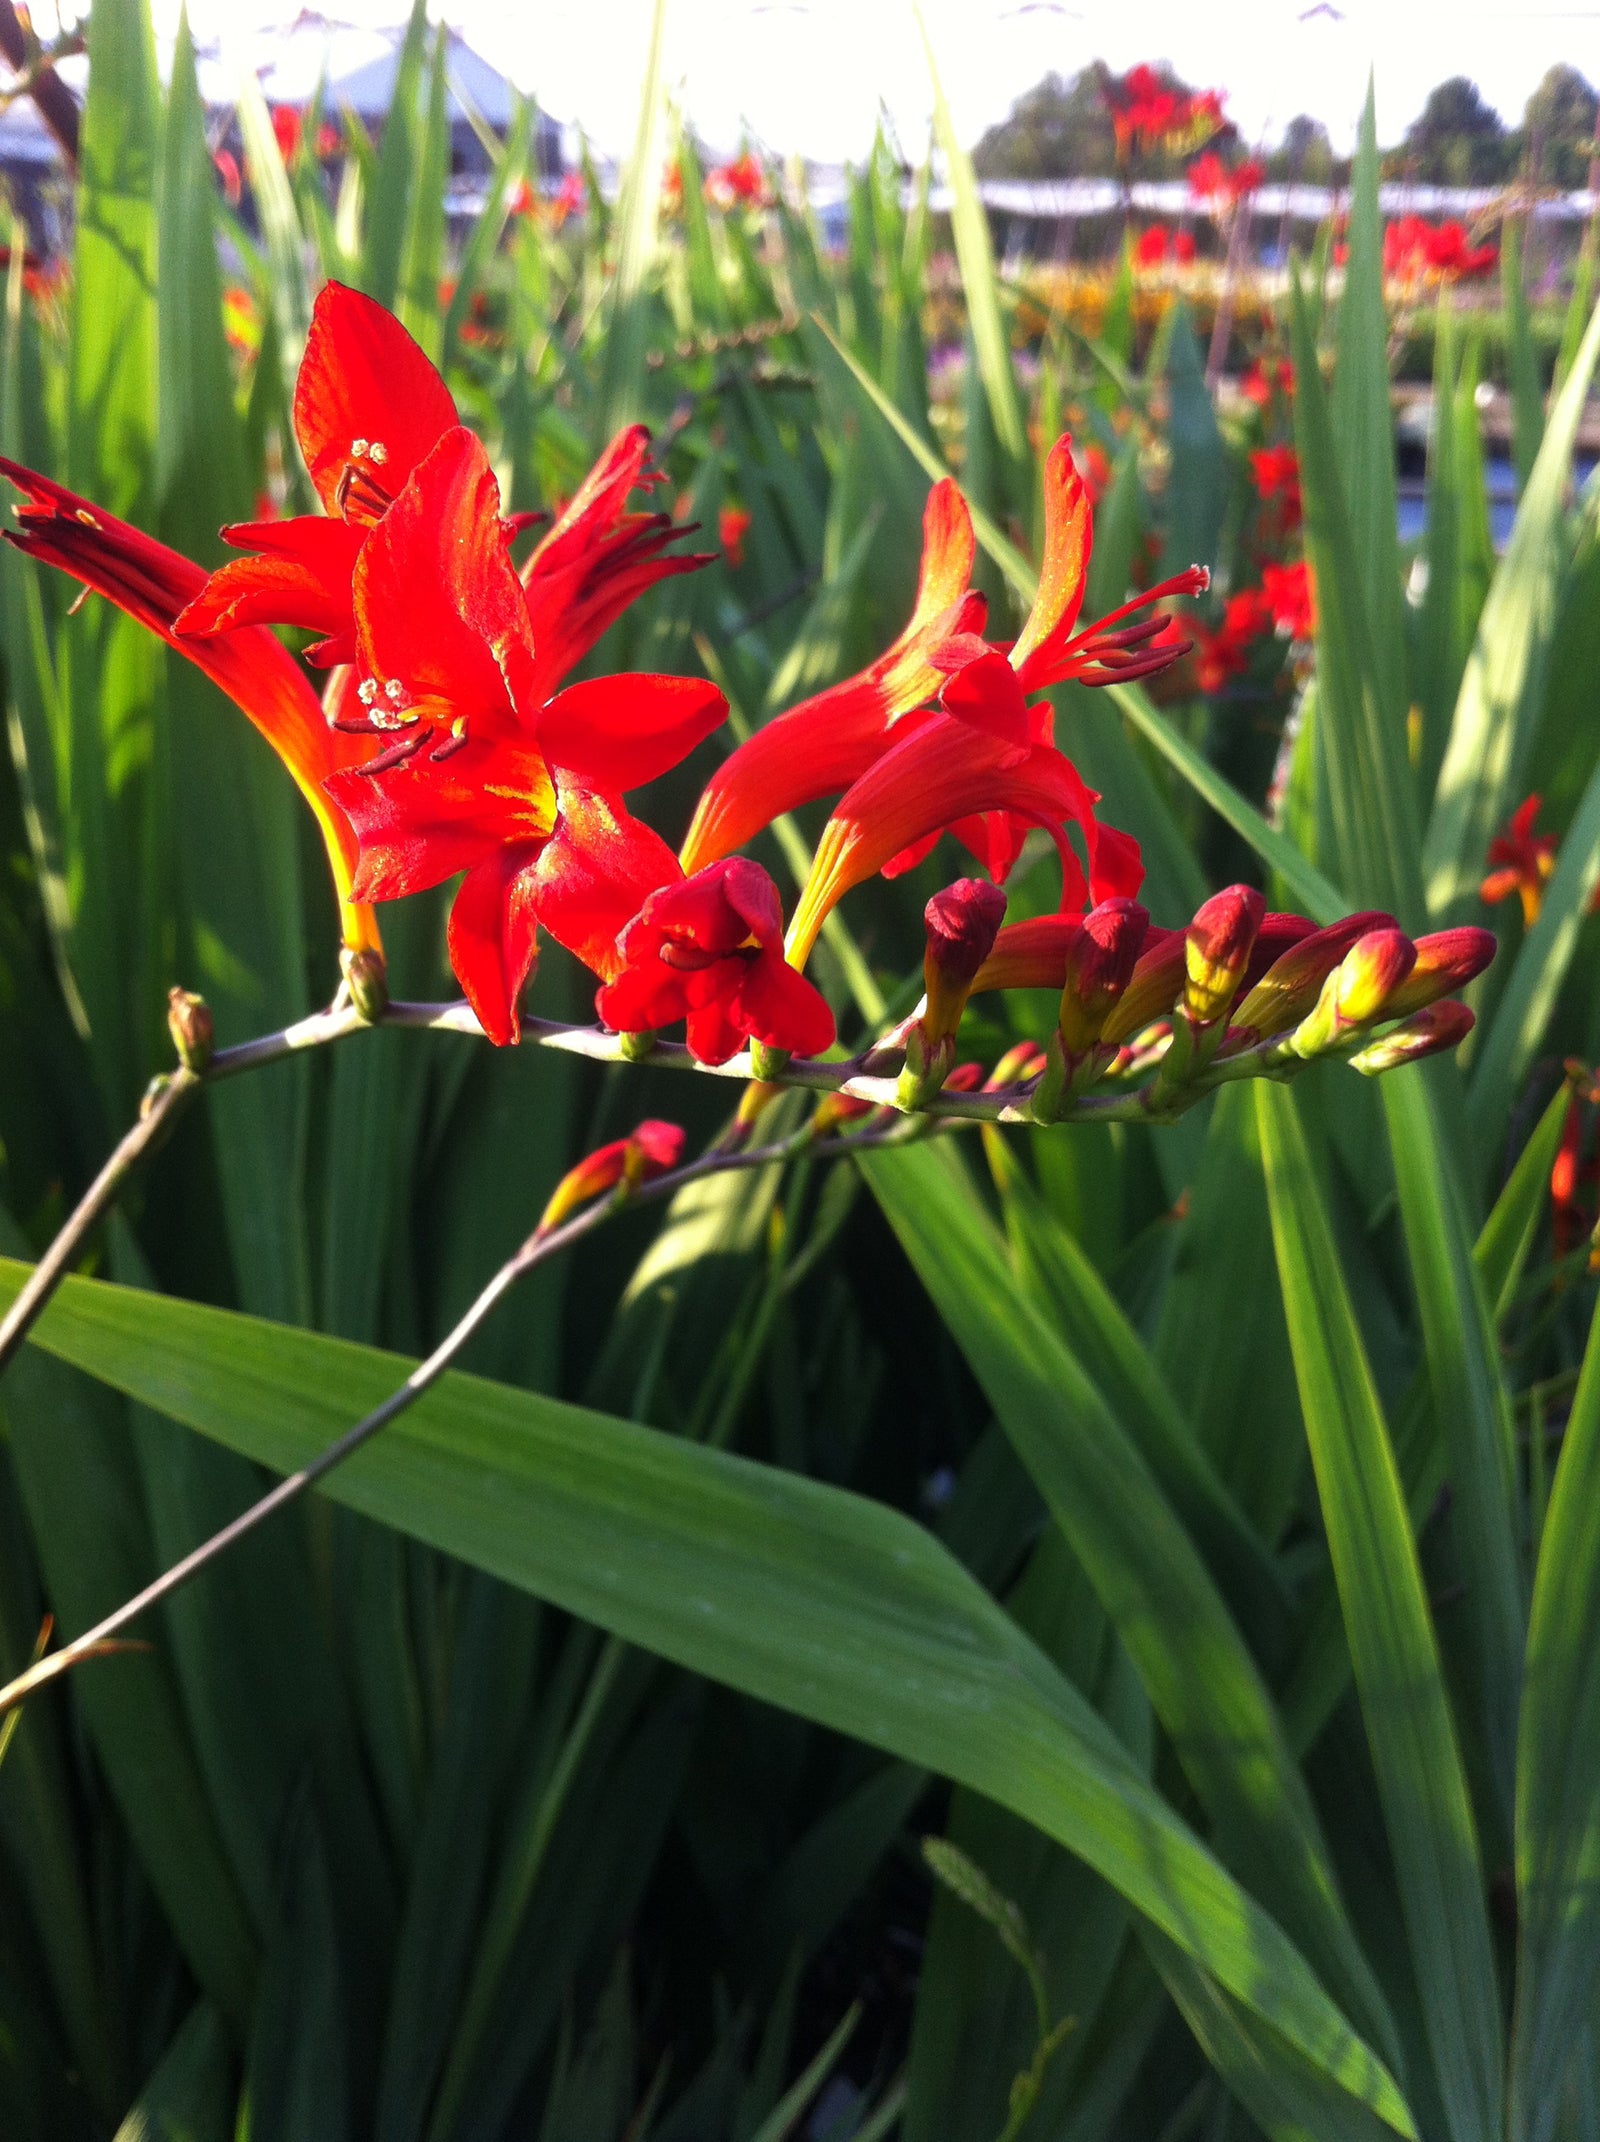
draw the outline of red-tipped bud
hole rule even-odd
[[[924,910],[927,934],[924,964],[926,1007],[921,1024],[925,1041],[932,1045],[955,1034],[974,982],[993,949],[1006,908],[1006,894],[1000,886],[985,880],[962,879],[932,896]]]
[[[180,1062],[190,1073],[202,1074],[210,1064],[215,1043],[211,1010],[199,995],[175,986],[168,991],[168,1029]]]
[[[1374,1041],[1350,1059],[1353,1068],[1371,1077],[1457,1046],[1470,1033],[1476,1020],[1470,1008],[1458,1001],[1449,999],[1428,1005],[1414,1013],[1391,1032]]]
[[[847,1125],[857,1122],[875,1112],[875,1104],[840,1091],[824,1093],[817,1105],[808,1126],[811,1137],[819,1138],[835,1135]]]
[[[945,1082],[944,1090],[953,1093],[970,1093],[980,1090],[986,1078],[981,1065],[970,1062],[957,1065],[951,1072]]]
[[[1327,975],[1337,966],[1351,946],[1368,932],[1393,926],[1393,917],[1378,911],[1349,916],[1326,928],[1302,936],[1276,957],[1231,1016],[1232,1033],[1264,1040],[1287,1030],[1312,1011]],[[1256,945],[1257,958],[1271,923],[1285,918],[1268,917]]]
[[[1492,932],[1478,927],[1464,926],[1426,935],[1415,942],[1416,961],[1410,973],[1393,995],[1386,1015],[1402,1017],[1464,987],[1490,964],[1497,952],[1497,940]]]
[[[686,1136],[681,1127],[656,1119],[645,1119],[630,1136],[609,1143],[587,1156],[564,1176],[551,1196],[536,1231],[542,1237],[560,1224],[579,1206],[613,1191],[627,1194],[645,1181],[676,1168],[681,1158]]]
[[[1046,1061],[1045,1053],[1034,1041],[1028,1040],[1016,1044],[997,1061],[985,1082],[985,1090],[992,1091],[1033,1081],[1043,1072]]]
[[[1413,941],[1397,928],[1386,928],[1365,933],[1351,948],[1338,967],[1333,1004],[1340,1022],[1349,1026],[1366,1026],[1385,1016],[1392,1016],[1391,1001],[1416,964],[1417,952]]]
[[[1107,1021],[1132,980],[1149,927],[1148,912],[1134,900],[1119,897],[1100,902],[1084,919],[1081,931],[1068,950],[1059,1018],[1060,1041],[1068,1060],[1082,1057],[1101,1037]]]
[[[1186,942],[1184,931],[1151,929],[1148,933],[1128,986],[1106,1022],[1101,1037],[1104,1046],[1122,1046],[1149,1026],[1171,1013],[1185,982]]]
[[[1242,981],[1265,914],[1265,902],[1258,890],[1235,884],[1204,902],[1187,929],[1186,942],[1184,1005],[1190,1019],[1197,1027],[1209,1027],[1224,1016]]]

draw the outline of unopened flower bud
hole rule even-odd
[[[1348,1043],[1364,1028],[1394,1015],[1393,998],[1415,965],[1416,947],[1404,933],[1392,927],[1365,933],[1326,977],[1315,1008],[1295,1029],[1288,1043],[1294,1054],[1306,1060]]]
[[[873,1114],[876,1104],[841,1091],[824,1093],[818,1103],[808,1125],[809,1134],[814,1138],[833,1137],[847,1126]]]
[[[363,1019],[373,1024],[381,1022],[389,1002],[385,963],[381,954],[370,950],[353,950],[347,947],[340,952],[341,970],[352,1002]]]
[[[1394,926],[1392,917],[1382,912],[1364,912],[1303,936],[1277,957],[1231,1014],[1231,1033],[1254,1040],[1268,1039],[1294,1026],[1314,1008],[1325,979],[1359,938],[1371,931]]]
[[[1114,898],[1101,902],[1084,917],[1082,929],[1068,950],[1058,1025],[1062,1048],[1069,1061],[1085,1057],[1102,1036],[1107,1023],[1131,982],[1150,925],[1147,910],[1128,898]]]
[[[1016,1044],[999,1058],[985,1082],[985,1090],[994,1091],[1035,1080],[1045,1068],[1046,1054],[1034,1041],[1026,1040]]]
[[[199,995],[175,986],[168,991],[168,1030],[178,1057],[185,1069],[197,1075],[204,1073],[211,1061],[214,1044],[213,1020],[209,1007]]]
[[[938,1093],[956,1067],[956,1042],[953,1032],[930,1037],[922,1021],[911,1027],[906,1036],[904,1064],[898,1079],[896,1095],[898,1107],[908,1112],[916,1112]]]
[[[1464,926],[1423,936],[1415,941],[1416,960],[1409,974],[1394,993],[1387,1008],[1387,1017],[1404,1016],[1460,989],[1491,964],[1498,947],[1494,933],[1478,927]]]
[[[1186,937],[1184,931],[1149,930],[1129,984],[1105,1023],[1101,1037],[1104,1047],[1121,1046],[1172,1012],[1185,981]]]
[[[921,1023],[924,1040],[931,1046],[955,1034],[974,982],[993,948],[1007,906],[1003,888],[986,880],[962,879],[934,895],[924,908],[927,935],[924,963],[926,1006]]]
[[[1370,1043],[1349,1059],[1353,1068],[1371,1077],[1457,1046],[1473,1028],[1476,1019],[1470,1008],[1458,1001],[1449,999],[1428,1005],[1415,1012],[1391,1032]]]
[[[1366,1026],[1385,1016],[1392,1016],[1387,1007],[1415,965],[1417,948],[1399,928],[1386,928],[1365,933],[1346,954],[1337,971],[1335,1006],[1340,1021],[1349,1026]]]
[[[1200,906],[1186,932],[1184,1007],[1193,1026],[1209,1028],[1224,1017],[1243,979],[1265,912],[1265,900],[1256,889],[1240,884],[1225,889]]]
[[[564,1176],[550,1198],[535,1233],[542,1237],[560,1224],[579,1206],[613,1191],[626,1195],[646,1180],[675,1168],[681,1159],[686,1134],[679,1126],[656,1119],[645,1119],[630,1136],[610,1142],[587,1156]]]

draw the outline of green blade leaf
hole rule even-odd
[[[1408,2136],[1414,2126],[1392,2077],[1331,2003],[1297,1950],[1154,1792],[1101,1720],[941,1546],[908,1518],[843,1491],[535,1395],[454,1373],[329,1481],[332,1496],[684,1665],[976,1786],[1067,1844],[1319,2068]],[[301,1464],[400,1384],[408,1363],[374,1350],[190,1304],[72,1278],[34,1329],[37,1343],[179,1421],[283,1471]],[[14,1299],[28,1268],[0,1261],[0,1297]]]
[[[1447,1455],[1462,1562],[1471,1572],[1464,1612],[1470,1630],[1489,1774],[1498,1792],[1497,1829],[1510,1835],[1525,1610],[1520,1559],[1512,1418],[1495,1336],[1425,1077],[1395,1076],[1380,1082],[1403,1224],[1419,1307],[1434,1413]]]
[[[1600,1655],[1593,1638],[1600,1616],[1600,1343],[1592,1324],[1545,1521],[1531,1609],[1519,1748],[1516,1854],[1519,1904],[1517,2007],[1512,2056],[1512,2133],[1522,2142],[1539,2142],[1552,2133],[1561,2104],[1567,2065],[1581,2022],[1592,2016],[1595,1980],[1600,1967],[1600,1808],[1594,1791],[1600,1757]]]
[[[952,192],[951,224],[974,349],[996,441],[1007,464],[1006,492],[1013,492],[1031,462],[1009,339],[1003,314],[986,210],[980,198],[972,163],[957,134],[921,15],[919,21],[933,89],[935,135],[946,165],[947,180]]]
[[[1454,2142],[1491,2142],[1501,2134],[1502,2040],[1499,2000],[1476,1831],[1407,1509],[1395,1458],[1293,1097],[1285,1088],[1261,1080],[1256,1104],[1281,1285],[1324,1522],[1387,1826],[1420,2003]]]
[[[599,440],[643,415],[651,278],[655,263],[667,114],[661,73],[666,0],[655,0],[634,145],[617,208],[616,264],[605,331],[601,379]]]
[[[1457,703],[1423,847],[1423,875],[1430,915],[1438,922],[1457,921],[1471,912],[1490,840],[1520,798],[1520,786],[1538,723],[1568,549],[1564,535],[1565,499],[1575,438],[1600,350],[1600,310],[1597,306],[1571,371],[1551,411],[1542,444],[1528,480],[1509,542],[1490,586]]]
[[[1376,652],[1390,626],[1381,622],[1375,634],[1357,538],[1370,542],[1365,520],[1354,522],[1339,465],[1346,443],[1342,432],[1336,437],[1322,383],[1304,294],[1297,280],[1292,295],[1292,344],[1296,374],[1295,423],[1305,507],[1306,548],[1317,588],[1317,766],[1328,795],[1338,883],[1352,903],[1389,909],[1408,927],[1419,928],[1423,902],[1416,861],[1420,837],[1413,782],[1405,757],[1404,700],[1395,706],[1395,679],[1387,674]],[[1371,424],[1369,416],[1357,428],[1358,439]],[[1358,399],[1358,411],[1365,412],[1368,396]]]
[[[1225,1858],[1284,1921],[1370,2029],[1388,2029],[1383,2003],[1343,1915],[1316,1817],[1261,1678],[1224,1603],[1152,1470],[1177,1479],[1184,1502],[1195,1506],[1206,1492],[1199,1454],[1171,1448],[1143,1405],[1115,1420],[1091,1378],[1026,1296],[1018,1297],[1006,1258],[953,1146],[924,1143],[862,1156],[860,1165],[886,1216],[1110,1615],[1213,1823]],[[1207,1524],[1214,1528],[1227,1502],[1210,1483]],[[1146,1428],[1149,1460],[1133,1438]]]
[[[1374,685],[1386,730],[1400,750],[1410,695],[1407,678],[1407,645],[1397,524],[1394,427],[1388,364],[1390,327],[1383,289],[1383,229],[1379,196],[1380,169],[1373,88],[1369,80],[1351,183],[1347,266],[1338,317],[1335,371],[1331,398],[1332,436],[1337,442],[1337,471],[1347,509],[1355,568],[1370,633]],[[1321,404],[1322,378],[1313,363],[1308,373],[1297,350],[1296,432],[1301,436],[1299,383],[1309,379]],[[1314,348],[1315,332],[1307,321],[1308,338]],[[1318,565],[1319,598],[1323,579]]]

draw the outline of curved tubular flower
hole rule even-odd
[[[749,1040],[808,1057],[821,1053],[835,1040],[834,1017],[819,992],[784,960],[782,912],[777,890],[766,870],[743,857],[716,861],[698,874],[653,892],[619,936],[620,972],[597,993],[600,1017],[617,1032],[644,1032],[686,1018],[688,1048],[700,1062],[725,1063]]]
[[[354,658],[351,577],[367,533],[381,519],[422,458],[459,419],[449,390],[430,360],[391,312],[359,292],[331,281],[319,293],[296,381],[292,417],[297,440],[325,514],[231,525],[223,530],[224,541],[257,554],[219,567],[178,621],[179,634],[201,636],[242,624],[270,622],[310,628],[324,635],[308,658],[325,666]]]
[[[6,538],[27,555],[59,568],[123,610],[191,661],[239,706],[281,758],[313,812],[321,830],[340,906],[344,943],[353,951],[381,952],[381,940],[371,907],[353,893],[358,844],[348,816],[324,787],[329,778],[363,754],[364,747],[330,729],[316,694],[285,647],[263,626],[239,626],[198,641],[176,635],[175,620],[206,582],[203,568],[56,483],[12,461],[0,459],[0,470],[28,500],[14,509],[19,524]]]
[[[1136,843],[1094,819],[1095,793],[1054,746],[1021,741],[978,722],[946,714],[930,720],[883,754],[847,792],[824,828],[788,934],[788,957],[802,968],[828,914],[845,893],[934,832],[987,813],[1004,813],[1049,831],[1062,860],[1062,911],[1085,901],[1136,892],[1143,876]],[[1091,867],[1087,879],[1064,830],[1069,821],[1081,828]]]
[[[647,427],[636,423],[617,434],[521,570],[536,653],[535,687],[548,695],[621,613],[655,581],[715,563],[714,553],[663,555],[668,545],[690,531],[666,514],[627,512],[629,492],[661,482],[646,468],[652,441]]]
[[[643,1183],[680,1165],[686,1139],[684,1129],[668,1121],[646,1118],[629,1135],[599,1147],[570,1169],[558,1184],[545,1206],[535,1233],[545,1236],[586,1202],[621,1189],[625,1195]]]
[[[654,889],[679,877],[677,861],[659,836],[627,812],[620,796],[678,763],[727,713],[721,693],[704,680],[656,676],[612,677],[573,686],[546,702],[528,604],[506,552],[498,488],[480,441],[455,427],[429,452],[364,546],[354,577],[359,709],[364,732],[394,738],[387,750],[327,784],[361,844],[355,888],[363,898],[390,899],[429,889],[465,869],[449,920],[451,965],[488,1036],[503,1045],[519,1035],[518,998],[532,968],[539,924],[605,979],[617,971],[616,935]]]
[[[1049,451],[1043,475],[1045,523],[1044,554],[1035,602],[1009,657],[1025,694],[1071,679],[1094,685],[1131,680],[1164,669],[1188,651],[1188,645],[1163,613],[1144,617],[1134,624],[1123,623],[1166,597],[1200,594],[1210,585],[1205,567],[1191,566],[1076,633],[1092,551],[1092,520],[1087,489],[1072,455],[1070,435],[1063,435]]]
[[[223,529],[224,540],[254,554],[219,568],[178,621],[179,634],[201,636],[244,623],[267,622],[312,629],[323,635],[307,658],[324,667],[355,658],[353,572],[368,535],[381,522],[424,458],[460,422],[448,387],[425,353],[390,311],[355,290],[331,281],[320,290],[296,383],[292,423],[324,514],[239,524]],[[654,580],[712,562],[709,556],[660,555],[682,532],[667,515],[627,513],[629,491],[644,482],[651,434],[637,424],[617,434],[522,572],[538,661],[538,685],[546,697],[623,609]],[[508,543],[521,523],[503,523],[500,538]]]
[[[922,558],[916,600],[910,621],[891,647],[868,668],[777,716],[738,747],[708,781],[679,856],[688,873],[739,848],[782,814],[850,787],[940,689],[944,674],[930,660],[932,651],[955,635],[976,633],[986,618],[984,597],[967,591],[977,548],[968,507],[953,479],[935,483],[924,507]]]
[[[1057,912],[1002,927],[990,954],[973,981],[972,994],[998,990],[1038,988],[1059,992],[1065,985],[1070,960],[1083,929],[1082,916]],[[1181,943],[1183,932],[1151,926],[1146,932],[1140,947],[1140,963],[1165,945]]]

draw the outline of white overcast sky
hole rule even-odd
[[[1222,87],[1247,140],[1273,139],[1293,114],[1306,109],[1326,123],[1338,148],[1350,142],[1370,68],[1376,72],[1380,139],[1396,140],[1434,83],[1450,73],[1467,73],[1509,122],[1519,120],[1527,96],[1549,64],[1564,59],[1600,83],[1600,7],[1544,0],[1155,0],[922,0],[922,12],[960,132],[971,142],[1046,70],[1069,74],[1095,56],[1120,69],[1142,60],[1168,59],[1196,85]],[[667,73],[681,104],[713,147],[732,147],[745,129],[770,150],[834,159],[859,157],[868,144],[880,101],[888,108],[909,154],[918,155],[926,139],[931,94],[911,0],[668,0]],[[632,138],[651,0],[445,0],[438,11],[555,118],[579,122],[601,149],[618,151]],[[300,0],[189,0],[197,36],[218,40],[293,17]],[[404,12],[404,0],[319,0],[324,14],[342,21],[386,24]],[[158,28],[171,31],[179,0],[156,0]]]

